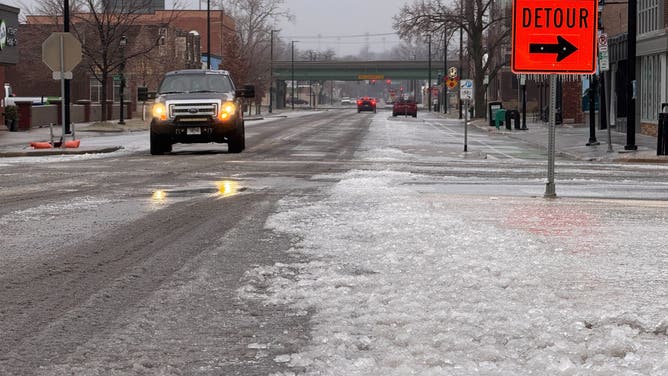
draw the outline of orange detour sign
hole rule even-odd
[[[546,73],[579,74],[593,73],[596,69],[596,56],[598,15],[597,0],[513,0],[512,52],[512,72],[517,73]]]

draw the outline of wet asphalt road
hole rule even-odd
[[[500,194],[521,192],[526,185],[538,185],[544,174],[544,152],[508,140],[488,140],[486,135],[471,129],[472,154],[462,155],[460,131],[428,116],[387,121],[404,121],[443,132],[443,140],[401,141],[410,135],[387,133],[390,145],[419,157],[411,163],[355,158],[370,127],[389,114],[357,114],[350,111],[333,111],[261,124],[247,129],[247,150],[241,154],[228,154],[224,145],[176,146],[172,154],[153,157],[146,151],[96,159],[70,160],[59,163],[10,164],[1,168],[0,217],[2,248],[0,252],[0,374],[169,374],[266,375],[289,370],[275,357],[295,351],[309,341],[309,312],[296,312],[284,307],[239,299],[237,291],[247,283],[245,272],[259,266],[298,262],[299,255],[289,251],[295,240],[265,229],[265,219],[276,211],[276,202],[287,195],[313,201],[334,181],[328,175],[355,169],[398,170],[436,176],[446,174],[463,178],[488,178],[491,187],[476,188]],[[653,182],[666,181],[665,171],[574,162],[566,162],[558,172],[575,196],[595,182],[607,186],[606,192],[624,192],[626,187],[614,185],[626,179]],[[661,186],[646,186],[645,198],[665,199]],[[462,187],[480,186],[480,181],[454,183],[453,192]],[[445,158],[437,161],[428,158],[435,155]]]

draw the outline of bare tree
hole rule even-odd
[[[471,78],[477,83],[474,95],[476,114],[484,114],[485,110],[484,96],[485,88],[482,84],[485,75],[489,74],[490,80],[494,78],[500,69],[508,63],[505,58],[496,56],[501,47],[508,44],[510,32],[507,12],[496,10],[494,0],[465,0],[453,5],[451,1],[435,0],[420,0],[403,6],[398,14],[394,19],[394,27],[399,33],[402,38],[412,38],[429,33],[443,35],[444,28],[451,33],[456,29],[462,29],[466,36],[466,50],[467,67],[470,67]],[[486,53],[490,58],[485,60]]]
[[[180,6],[176,3],[173,11],[163,12],[164,17],[157,22],[153,21],[151,25],[142,24],[140,20],[152,6],[152,0],[71,0],[70,5],[70,30],[81,43],[84,62],[92,76],[100,82],[101,88],[100,102],[104,104],[107,99],[107,86],[110,75],[122,65],[136,58],[146,56],[155,49],[162,45],[161,41],[165,41],[165,35],[157,31],[161,29],[167,29],[176,17]],[[37,14],[53,17],[53,25],[63,25],[63,2],[56,0],[43,0],[32,10]],[[103,105],[101,109],[101,120],[105,120],[107,116],[107,108]],[[123,39],[127,44],[120,46]]]
[[[101,83],[101,103],[106,103],[107,97],[107,86],[109,75],[128,61],[140,56],[144,56],[160,46],[162,40],[165,36],[158,33],[148,31],[158,26],[166,29],[177,15],[177,11],[167,12],[165,17],[152,26],[141,25],[139,20],[151,6],[152,0],[114,1],[82,0],[81,12],[72,14],[72,31],[82,43],[83,55],[87,58],[91,74]],[[102,105],[101,120],[106,120],[106,106]],[[126,41],[126,45],[121,47],[122,40]]]
[[[225,68],[230,71],[237,82],[250,83],[256,85],[256,93],[265,93],[269,86],[270,81],[269,66],[269,61],[271,38],[271,31],[282,17],[292,20],[292,15],[283,6],[284,0],[222,0],[220,5],[236,22],[235,38],[228,39],[224,54],[225,62]]]

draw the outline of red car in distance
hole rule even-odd
[[[417,102],[413,99],[407,99],[401,98],[395,101],[393,105],[392,116],[397,117],[395,116],[402,115],[410,115],[415,118],[417,115]]]
[[[363,97],[357,100],[357,105],[358,113],[362,111],[372,111],[376,114],[376,103],[377,105],[376,99],[368,97]]]

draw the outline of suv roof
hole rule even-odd
[[[229,77],[229,71],[225,70],[220,70],[198,69],[182,69],[184,70],[179,70],[167,72],[165,76],[175,75],[194,74],[215,74],[228,75]]]

